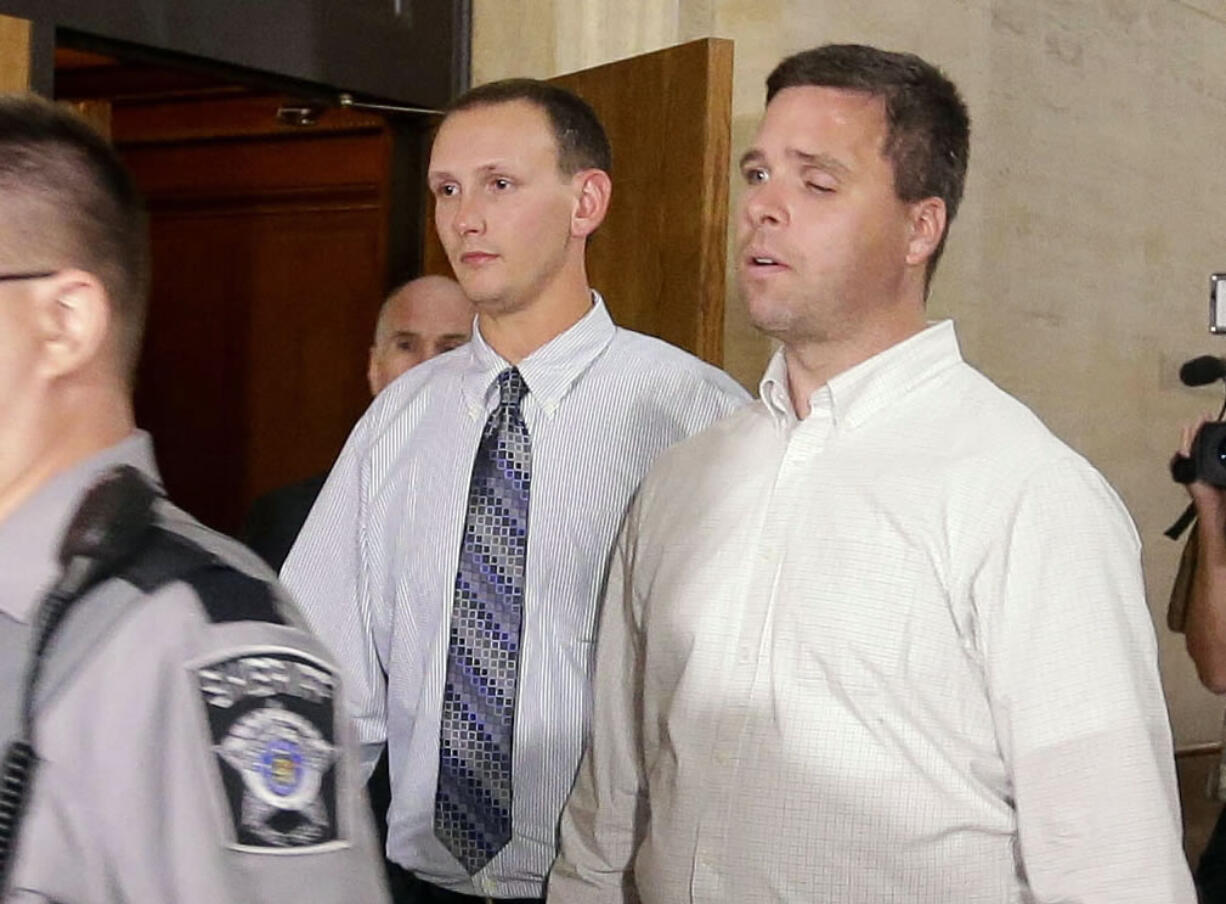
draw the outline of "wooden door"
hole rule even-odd
[[[0,91],[9,92],[21,92],[29,90],[31,82],[31,34],[32,26],[29,20],[0,14]]]
[[[590,283],[602,292],[617,324],[664,339],[717,365],[722,364],[729,178],[733,42],[721,39],[705,39],[558,77],[552,81],[588,100],[605,125],[613,150],[613,199],[607,221],[589,242],[588,264]],[[434,231],[428,228],[425,256],[427,272],[451,273]]]
[[[297,129],[278,122],[275,115],[282,99],[260,95],[132,105],[115,104],[112,126],[115,145],[147,199],[150,210],[153,271],[148,328],[136,389],[137,421],[152,432],[166,485],[171,497],[206,523],[228,532],[236,531],[254,498],[271,489],[327,470],[370,399],[364,369],[376,314],[385,291],[390,185],[391,136],[382,118],[329,110],[313,129]]]

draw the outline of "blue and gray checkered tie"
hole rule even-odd
[[[532,449],[519,405],[528,390],[517,368],[509,368],[498,375],[500,402],[486,423],[473,466],[451,617],[446,681],[441,716],[439,770],[434,819],[435,834],[469,872],[474,875],[510,840],[512,795],[511,775],[513,730],[524,590]]]

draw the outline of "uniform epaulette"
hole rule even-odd
[[[260,621],[276,624],[286,624],[278,609],[272,587],[264,580],[247,574],[224,561],[198,544],[177,533],[161,528],[154,528],[155,536],[143,553],[119,575],[146,593],[151,592],[171,580],[181,580],[193,587],[210,622]]]

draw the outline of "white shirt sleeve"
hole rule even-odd
[[[309,625],[343,667],[346,703],[354,720],[365,775],[368,779],[386,741],[386,663],[392,603],[372,576],[369,561],[368,538],[374,534],[369,525],[367,455],[368,415],[353,429],[282,569],[281,578]]]
[[[643,680],[640,623],[632,581],[637,503],[629,513],[613,553],[600,619],[593,693],[592,734],[580,766],[576,782],[561,816],[560,852],[548,879],[548,901],[588,904],[638,904],[631,867],[639,832],[649,813],[643,765],[642,724]]]
[[[995,538],[971,589],[979,616],[981,649],[998,741],[1012,778],[1022,863],[1036,901],[1115,904],[1195,901],[1184,857],[1169,728],[1157,667],[1155,638],[1144,596],[1137,534],[1120,500],[1099,475],[1072,455],[1042,469],[1024,485],[1011,506],[1005,532]]]

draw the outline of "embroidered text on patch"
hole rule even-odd
[[[207,713],[212,740],[239,848],[303,848],[338,840],[336,813],[336,759],[333,710],[334,675],[321,663],[310,661],[299,655],[279,652],[229,657],[197,669],[197,677]]]

